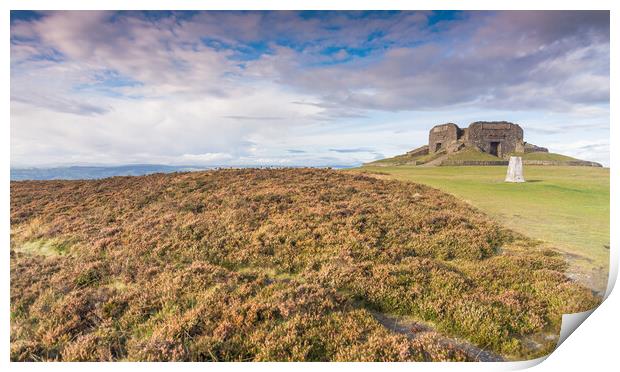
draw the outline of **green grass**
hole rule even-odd
[[[448,160],[453,161],[498,161],[503,159],[497,157],[481,151],[476,148],[472,147],[468,147],[459,151],[448,156]]]
[[[445,151],[441,152],[414,156],[408,153],[376,161],[363,165],[367,167],[378,166],[387,167],[385,166],[422,165],[428,163],[440,157],[445,156]],[[496,161],[507,160],[507,158],[500,158],[481,151],[477,148],[471,147],[467,147],[457,152],[449,154],[445,159],[444,164],[449,166],[455,164],[455,162],[470,161]],[[525,161],[546,161],[553,162],[557,165],[561,166],[576,165],[572,162],[580,162],[581,160],[561,154],[542,152],[533,152],[531,153],[514,153],[508,155],[521,157]]]
[[[504,225],[528,236],[545,241],[550,246],[568,255],[573,273],[577,279],[601,292],[606,287],[609,261],[610,203],[609,168],[573,167],[525,166],[524,172],[528,183],[518,184],[503,183],[507,167],[501,166],[438,167],[429,168],[408,166],[392,167],[378,167],[366,166],[355,171],[378,172],[383,173],[383,177],[422,183],[450,193],[472,204],[488,214]],[[555,154],[544,154],[548,156],[562,156]],[[527,156],[541,156],[534,153]]]
[[[419,157],[416,159],[418,164],[424,164],[434,160],[446,154],[442,150],[442,152],[432,153],[427,154]]]
[[[546,161],[544,160],[551,161],[578,161],[578,159],[564,155],[554,153],[540,152],[532,152],[534,153],[519,154],[515,154],[515,156],[521,156],[523,160],[537,160]]]
[[[431,161],[441,156],[445,155],[445,152],[441,152],[435,153],[414,156],[408,153],[396,156],[389,158],[379,160],[366,164],[372,166],[389,166],[412,165],[418,165],[426,163]]]
[[[391,158],[383,159],[373,162],[370,164],[381,165],[398,165],[413,164],[413,162],[417,160],[419,157],[415,157],[408,154],[402,154],[404,155],[399,155]]]

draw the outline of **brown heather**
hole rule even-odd
[[[456,337],[510,358],[529,357],[549,352],[554,342],[544,343],[534,351],[526,346],[528,337],[558,331],[562,313],[582,311],[594,307],[599,299],[564,276],[566,265],[559,253],[541,250],[535,243],[495,224],[478,211],[451,196],[425,186],[327,170],[305,169],[261,170],[254,169],[112,178],[92,181],[31,181],[11,183],[11,359],[17,361],[37,360],[278,361],[402,361],[477,360],[443,336]],[[407,317],[433,326],[435,331],[409,335],[388,330],[374,317],[378,313]]]

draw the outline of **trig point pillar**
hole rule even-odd
[[[505,180],[505,182],[526,182],[523,176],[523,172],[522,157],[517,157],[511,156],[509,162],[507,173]]]

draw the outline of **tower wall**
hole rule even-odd
[[[501,157],[514,152],[524,152],[523,131],[519,125],[503,121],[504,122],[476,122],[469,125],[467,139],[469,145],[478,147],[482,151]]]
[[[449,145],[455,142],[459,139],[459,134],[461,130],[456,124],[450,123],[438,125],[432,128],[429,133],[429,153],[435,153],[444,149],[447,149]]]

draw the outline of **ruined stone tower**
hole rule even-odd
[[[504,157],[509,154],[517,152],[520,153],[534,151],[546,151],[546,149],[534,146],[527,146],[523,140],[523,130],[519,125],[504,121],[487,122],[479,121],[470,124],[468,128],[461,129],[455,123],[448,123],[435,126],[430,130],[428,153],[444,152],[448,153],[455,152],[465,147],[475,147],[486,153],[500,157]]]

